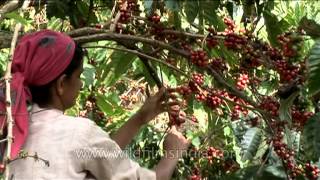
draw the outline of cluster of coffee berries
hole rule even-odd
[[[221,74],[228,69],[227,66],[226,61],[224,59],[220,58],[214,58],[210,59],[210,67],[212,68]]]
[[[79,112],[79,116],[82,117],[88,117],[88,113],[93,111],[97,106],[96,103],[96,99],[93,95],[89,95],[87,98],[87,100],[85,102],[84,109],[80,111]]]
[[[207,47],[212,48],[216,47],[218,44],[219,43],[217,39],[213,37],[209,37],[211,36],[207,37],[206,41],[207,45]]]
[[[259,63],[260,53],[252,47],[250,46],[248,46],[244,49],[243,54],[244,54],[242,64],[243,67],[252,68],[260,66],[261,65],[260,61]]]
[[[118,2],[120,10],[120,15],[119,22],[122,23],[127,23],[130,18],[131,18],[132,14],[132,13],[136,12],[140,12],[139,8],[139,4],[137,4],[137,0],[128,0],[124,1],[120,1]]]
[[[198,50],[196,51],[191,51],[190,55],[191,61],[194,64],[201,67],[204,67],[208,65],[208,57],[206,52],[202,50]]]
[[[309,162],[305,164],[305,169],[306,177],[311,180],[315,180],[318,179],[320,170],[318,170],[320,169],[316,166],[311,165]]]
[[[207,150],[207,159],[210,164],[215,163],[213,162],[217,162],[217,160],[219,160],[223,159],[224,155],[222,151],[213,147],[209,147]]]
[[[139,84],[136,82],[132,82],[128,83],[124,83],[130,87],[130,90],[124,93],[119,96],[121,101],[120,102],[121,106],[129,110],[131,110],[133,106],[134,105],[139,102],[140,102],[142,97],[140,96],[145,92],[145,88],[144,85],[140,84]]]
[[[227,29],[225,31],[226,33],[230,33],[234,32],[234,30],[236,27],[235,23],[232,19],[225,17],[224,20],[225,25],[227,25]]]
[[[218,44],[219,43],[217,38],[214,37],[218,34],[217,33],[213,28],[208,28],[209,33],[206,39],[207,47],[209,48],[213,48],[217,46]]]
[[[240,118],[240,114],[244,115],[242,116],[247,116],[248,114],[248,110],[242,106],[240,105],[244,105],[246,104],[243,100],[239,98],[235,98],[234,101],[234,102],[238,103],[233,107],[231,114],[231,117],[233,120],[238,119]]]
[[[128,5],[127,3],[128,9],[133,10],[137,10],[137,6],[139,9],[139,4],[137,4],[137,0],[127,0]]]
[[[182,49],[184,49],[186,51],[192,52],[193,50],[191,45],[189,45],[191,44],[184,41],[181,42],[179,42],[180,45]]]
[[[283,55],[287,57],[293,57],[297,56],[298,52],[301,47],[301,43],[303,39],[301,35],[296,33],[290,32],[280,35],[277,37],[278,41],[282,46]]]
[[[280,129],[276,131],[276,134],[274,138],[273,139],[273,146],[276,153],[281,159],[288,161],[294,156],[294,152],[293,150],[289,150],[286,144],[282,142],[282,141],[284,134],[283,130],[281,129]]]
[[[282,161],[287,168],[290,173],[290,177],[292,177],[293,178],[302,173],[302,169],[297,166],[294,161],[294,157],[295,153],[293,150],[288,148],[287,144],[286,144],[283,142],[284,132],[283,124],[279,124],[278,126],[273,126],[275,130],[275,135],[273,138],[273,145],[275,153],[279,156],[278,157],[282,159],[284,161]]]
[[[202,102],[206,100],[207,98],[204,94],[198,93],[199,94],[195,94],[195,97],[197,101]]]
[[[304,127],[305,123],[313,116],[313,113],[312,112],[302,111],[297,110],[299,109],[293,108],[292,109],[292,120],[295,127],[300,129],[300,128]]]
[[[226,91],[214,90],[207,96],[206,103],[210,108],[215,109],[220,106],[225,104],[225,101],[219,97],[221,96],[227,98],[229,97],[229,95]]]
[[[125,23],[126,22],[130,19],[131,15],[131,13],[126,9],[121,9],[120,11],[120,15],[119,22]]]
[[[192,80],[193,81],[189,81],[188,86],[189,84],[189,87],[193,93],[199,93],[199,87],[197,86],[199,86],[196,82]]]
[[[201,86],[202,84],[203,86],[204,80],[204,76],[202,74],[198,73],[193,73],[192,76],[192,81]]]
[[[168,28],[165,28],[161,23],[160,25],[161,16],[156,13],[153,13],[155,14],[149,16],[148,19],[148,20],[154,24],[151,25],[150,32],[150,33],[154,35],[154,39],[162,41],[165,40],[166,37],[170,39],[171,38],[175,35],[170,34],[166,36],[167,35],[163,34],[163,31]]]
[[[244,73],[242,75],[241,73],[237,79],[236,88],[239,90],[244,90],[247,86],[247,85],[249,82],[249,78],[248,74]]]
[[[121,101],[121,105],[127,107],[131,105],[129,104],[134,104],[138,102],[139,98],[138,98],[137,94],[125,95],[127,94],[122,94],[120,97]]]
[[[260,108],[261,108],[267,111],[273,116],[278,116],[278,112],[280,105],[277,100],[276,100],[273,98],[269,96],[263,98],[260,104]]]
[[[189,180],[201,180],[202,179],[201,176],[200,172],[198,168],[195,168],[192,173],[192,174],[189,178]]]
[[[266,51],[265,51],[267,55],[268,55],[271,60],[276,61],[281,60],[283,59],[283,55],[282,55],[280,50],[276,48],[266,45],[266,48],[265,46]]]
[[[156,24],[158,24],[160,22],[161,18],[161,16],[160,16],[156,13],[154,13],[154,14],[148,17],[148,20]]]
[[[190,96],[193,91],[191,90],[189,86],[183,85],[176,88],[176,89],[178,93],[184,97],[186,97]]]
[[[96,121],[97,122],[102,122],[105,118],[105,114],[99,108],[96,101],[97,101],[95,97],[93,95],[89,95],[86,101],[85,102],[84,109],[79,111],[79,116],[81,117],[85,117],[90,118]]]
[[[243,48],[247,43],[247,39],[243,36],[241,36],[237,34],[233,33],[228,33],[230,34],[227,34],[224,40],[224,44],[228,49],[233,50],[239,50],[243,49]]]
[[[133,14],[135,15],[139,15],[141,11],[140,10],[139,4],[137,4],[137,0],[121,0],[119,1],[118,2],[119,6],[119,10],[120,16],[115,28],[115,31],[118,33],[125,33],[123,32],[124,28],[124,24],[128,23]],[[133,32],[129,33],[132,34],[132,33]],[[129,34],[128,31],[127,33]],[[97,25],[96,27],[98,27]]]
[[[289,82],[296,79],[300,71],[298,66],[292,65],[290,65],[287,61],[283,60],[279,60],[275,62],[275,65],[277,70],[280,75],[280,81],[283,82]]]

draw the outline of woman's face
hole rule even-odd
[[[82,59],[81,65],[74,71],[70,77],[66,78],[65,82],[64,91],[63,95],[62,96],[64,109],[67,109],[73,106],[75,103],[83,84],[80,78],[81,74],[83,71],[83,61]]]

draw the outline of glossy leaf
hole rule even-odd
[[[303,136],[304,149],[308,158],[314,161],[318,161],[320,156],[320,135],[319,131],[320,127],[320,113],[317,113],[307,121],[307,123],[304,128],[302,136]]]
[[[243,140],[241,141],[242,155],[242,160],[244,161],[248,160],[252,160],[256,154],[261,143],[262,139],[262,133],[261,129],[255,128],[251,128],[247,130],[243,137]]]
[[[309,73],[308,82],[309,94],[311,95],[315,95],[320,92],[320,86],[319,82],[320,76],[320,39],[318,40],[317,40],[310,52],[310,54],[308,60],[308,67]]]
[[[185,1],[184,6],[184,12],[186,16],[186,18],[189,23],[193,23],[197,16],[198,16],[199,10],[199,3],[201,3],[197,0],[193,0],[195,1]]]

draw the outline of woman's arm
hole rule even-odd
[[[156,173],[156,179],[159,180],[170,180],[173,173],[175,169],[179,159],[186,153],[190,143],[181,133],[177,131],[175,126],[172,126],[164,141],[164,142],[163,146],[165,151],[165,155],[155,167],[154,169]]]
[[[153,119],[159,114],[168,110],[173,114],[178,113],[173,110],[171,110],[171,107],[178,105],[179,103],[180,102],[176,101],[176,97],[173,93],[175,91],[167,90],[165,88],[161,88],[157,94],[148,98],[144,104],[137,113],[130,118],[117,132],[110,136],[116,142],[117,142],[121,149],[123,149],[131,142],[134,137],[138,132],[142,126],[146,124]],[[168,101],[170,99],[173,101]]]
[[[113,139],[119,146],[122,150],[130,143],[133,138],[138,132],[140,128],[144,125],[145,117],[141,112],[138,112],[131,117],[117,132],[111,135],[111,139]]]

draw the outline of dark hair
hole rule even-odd
[[[79,44],[76,43],[75,45],[75,49],[73,57],[70,63],[67,67],[57,78],[45,85],[39,86],[31,86],[29,87],[31,92],[32,98],[32,102],[36,103],[41,107],[43,107],[49,104],[51,100],[51,95],[50,90],[55,81],[62,75],[64,74],[68,77],[67,78],[71,77],[71,76],[75,70],[79,68],[82,63],[81,64],[84,54],[84,52],[82,48]]]

